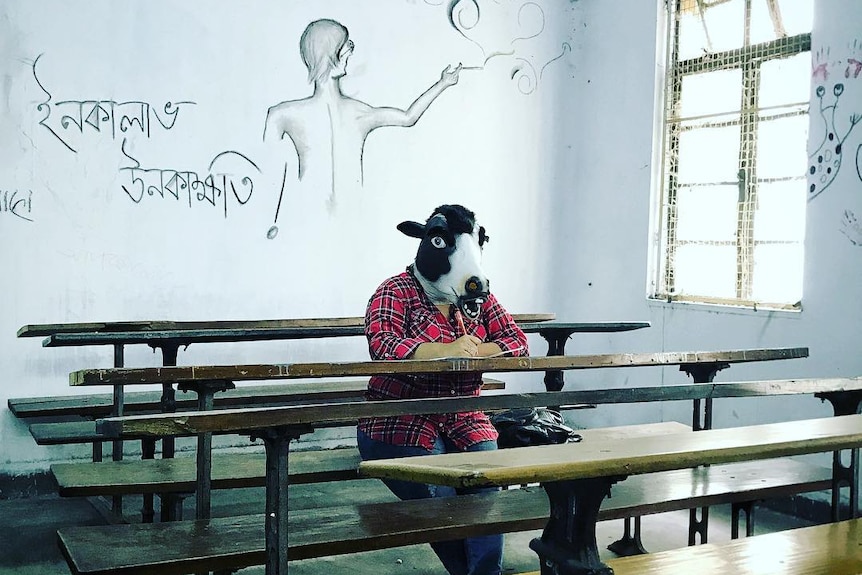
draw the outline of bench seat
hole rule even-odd
[[[194,491],[196,475],[196,458],[182,456],[171,459],[153,459],[100,462],[62,463],[50,465],[61,496],[92,496],[181,492]],[[340,449],[312,451],[291,451],[289,462],[289,473],[292,481],[298,483],[328,481],[358,478],[357,467],[360,460],[358,452],[354,447]],[[256,487],[265,485],[265,455],[261,453],[213,454],[212,488]],[[661,422],[594,429],[578,430],[585,440],[600,437],[628,437],[640,435],[654,435],[690,430],[689,426],[676,422]]]
[[[215,394],[213,404],[217,408],[267,406],[304,401],[333,400],[361,398],[367,388],[367,378],[340,381],[283,383],[252,385],[244,385]],[[112,393],[100,393],[57,396],[11,398],[7,400],[8,409],[18,418],[35,418],[76,416],[89,418],[106,417],[112,413],[114,397]],[[125,413],[157,413],[162,411],[161,391],[126,391],[123,400]],[[179,392],[176,398],[176,410],[181,411],[193,410],[197,408],[196,394]],[[490,390],[505,389],[503,381],[491,378],[483,378],[483,389]]]
[[[719,544],[707,544],[644,555],[609,560],[607,564],[613,568],[615,575],[664,575],[686,573],[696,573],[700,575],[761,575],[765,574],[800,575],[856,575],[862,571],[862,518],[840,522],[793,529],[750,537]]]
[[[789,459],[780,459],[764,464],[729,465],[666,472],[651,475],[656,479],[662,477],[661,481],[651,480],[645,483],[636,476],[612,488],[612,498],[626,498],[626,504],[632,506],[640,502],[656,500],[646,513],[662,512],[661,503],[667,500],[677,509],[675,501],[686,495],[699,498],[698,505],[704,506],[763,498],[776,497],[830,488],[831,471],[827,468]],[[177,457],[173,459],[133,460],[113,462],[52,464],[51,470],[61,496],[85,496],[183,492],[194,492],[197,461],[192,457]],[[292,483],[308,483],[358,479],[357,468],[360,458],[355,448],[291,452],[289,474]],[[212,487],[216,489],[265,486],[265,455],[261,453],[233,453],[213,455]]]
[[[191,492],[195,491],[196,469],[196,458],[182,456],[169,459],[131,460],[90,463],[60,463],[51,465],[51,471],[58,487],[58,494],[66,497],[83,496],[142,494],[148,493]],[[358,479],[357,468],[361,458],[355,448],[334,449],[292,452],[290,456],[289,476],[291,483],[308,483]],[[212,487],[219,489],[231,488],[260,487],[265,485],[265,453],[230,453],[214,455],[212,461]]]
[[[273,405],[280,401],[294,401],[298,399],[316,399],[320,396],[337,398],[361,396],[367,386],[367,380],[360,379],[320,383],[268,384],[241,386],[214,395],[215,407],[231,407],[255,405]],[[46,417],[59,417],[73,415],[92,418],[109,416],[113,408],[113,394],[109,393],[37,397],[11,398],[6,401],[10,410],[17,418]],[[162,411],[161,401],[162,391],[127,391],[124,395],[124,413],[156,413]],[[196,394],[178,392],[176,399],[177,410],[192,410],[197,408]]]
[[[456,498],[345,505],[322,509],[291,511],[289,515],[289,556],[291,560],[358,552],[488,534],[542,529],[547,522],[548,497],[541,488],[526,488]],[[264,515],[257,515],[164,523],[69,527],[58,532],[60,545],[73,573],[178,573],[259,565],[265,562]],[[633,476],[614,488],[600,510],[599,520],[608,520],[690,508],[702,505],[754,500],[782,495],[788,492],[788,478],[796,478],[812,489],[821,489],[829,485],[830,470],[787,458],[755,462],[747,462]],[[103,553],[106,540],[111,542],[111,554]]]

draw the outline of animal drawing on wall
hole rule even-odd
[[[856,80],[862,70],[862,62],[854,57],[843,57],[832,61],[830,57],[831,48],[820,49],[814,57],[812,76],[817,104],[811,111],[821,126],[817,133],[811,135],[810,141],[814,151],[809,154],[808,185],[808,201],[813,200],[833,183],[838,175],[847,149],[846,141],[862,118],[862,114],[846,111],[841,101],[849,82]],[[845,127],[845,118],[850,119]]]
[[[307,80],[313,90],[309,96],[276,104],[269,108],[265,119],[264,141],[274,142],[286,139],[291,141],[296,152],[298,169],[296,175],[299,180],[326,175],[329,186],[328,206],[335,208],[338,190],[361,188],[363,181],[363,152],[366,140],[370,133],[381,127],[409,127],[415,125],[432,103],[448,88],[458,83],[461,66],[447,65],[435,82],[405,109],[394,107],[376,107],[344,94],[340,82],[348,73],[348,62],[356,46],[349,34],[348,28],[336,20],[320,19],[308,24],[299,41],[300,56],[307,69]],[[286,170],[280,195],[284,195],[287,174]],[[274,237],[278,230],[274,227],[267,236]]]
[[[823,47],[812,57],[812,79],[817,105],[812,104],[810,112],[812,116],[812,132],[809,139],[813,152],[809,154],[808,186],[808,200],[812,200],[828,188],[837,178],[843,163],[855,161],[855,185],[862,185],[862,144],[855,143],[854,129],[862,119],[862,65],[862,42],[855,40],[844,49]],[[839,230],[853,245],[862,246],[862,224],[855,210],[849,207],[842,210],[839,220]],[[862,198],[862,194],[856,194],[855,198]]]

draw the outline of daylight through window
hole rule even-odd
[[[668,56],[663,146],[663,168],[658,255],[654,296],[659,299],[792,309],[801,306],[806,193],[805,177],[810,83],[810,37],[814,0],[668,0]]]

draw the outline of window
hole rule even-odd
[[[801,305],[804,226],[805,222],[808,115],[811,71],[810,44],[814,0],[667,0],[668,56],[662,146],[663,157],[654,282],[651,289],[657,299],[773,308],[796,309]]]

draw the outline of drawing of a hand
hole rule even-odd
[[[454,85],[458,82],[459,76],[462,66],[459,62],[459,64],[454,70],[450,64],[445,68],[441,74],[441,82],[444,86],[448,87]]]

